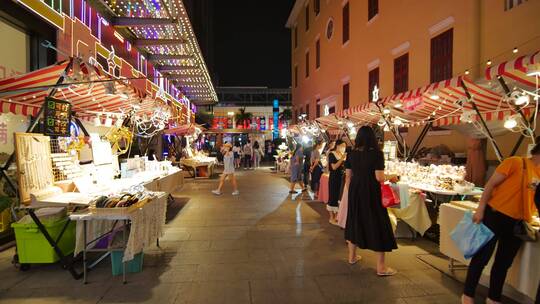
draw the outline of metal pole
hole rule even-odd
[[[493,147],[499,162],[502,162],[503,157],[499,147],[498,146],[494,138],[485,121],[468,90],[468,89],[463,81],[461,79],[460,84],[464,90],[465,93],[474,110],[478,116],[482,126],[487,134],[490,141]]]
[[[431,119],[424,127],[421,132],[420,135],[415,142],[411,150],[410,151],[409,155],[406,160],[407,161],[411,161],[416,155],[418,149],[420,145],[423,141],[425,137],[429,131],[433,124],[433,122]]]

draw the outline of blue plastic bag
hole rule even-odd
[[[486,226],[483,223],[475,224],[472,219],[473,216],[471,211],[466,211],[462,219],[451,233],[451,238],[463,254],[466,259],[470,259],[488,242],[494,237],[494,233]]]

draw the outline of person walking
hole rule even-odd
[[[224,170],[220,178],[219,184],[217,189],[211,192],[216,195],[221,195],[223,186],[226,179],[228,177],[230,178],[233,188],[232,195],[239,195],[238,187],[237,186],[237,182],[234,174],[235,170],[234,161],[234,154],[232,151],[232,145],[228,143],[223,145],[222,149],[224,153],[223,158],[224,156]]]
[[[535,186],[540,180],[540,142],[531,149],[531,158],[513,157],[507,158],[497,168],[486,184],[477,209],[473,217],[474,223],[484,223],[495,235],[489,242],[472,257],[468,270],[462,300],[462,304],[469,304],[474,303],[475,291],[484,268],[497,248],[494,262],[491,268],[489,290],[486,303],[500,303],[503,288],[507,273],[523,241],[514,234],[514,228],[522,220],[530,223],[535,208],[534,199],[534,192]]]
[[[233,148],[232,149],[234,157],[234,167],[236,168],[240,168],[242,150],[239,142],[235,142],[235,144]]]
[[[249,167],[250,170],[252,167],[252,163],[253,151],[252,147],[251,142],[250,140],[247,140],[247,143],[243,146],[244,164],[244,168],[246,171]]]
[[[313,147],[308,145],[307,147],[303,147],[304,160],[303,173],[303,182],[306,188],[310,183],[310,181],[311,173],[310,175],[311,159],[311,153],[313,149]]]
[[[321,158],[321,151],[323,144],[322,142],[316,142],[311,155],[311,165],[309,171],[311,175],[311,189],[314,193],[314,198],[317,199],[320,181],[321,176],[323,171],[322,167]]]
[[[341,140],[337,140],[334,149],[330,152],[328,156],[329,177],[328,184],[329,196],[327,206],[327,210],[329,213],[329,223],[333,225],[337,225],[337,220],[336,216],[339,209],[339,203],[342,183],[344,171],[344,164],[346,159],[346,155],[345,151],[346,147],[346,143]]]
[[[289,194],[295,194],[298,193],[294,190],[297,183],[299,183],[302,188],[302,191],[305,191],[305,186],[302,179],[303,163],[303,148],[301,144],[297,143],[294,151],[292,156],[290,160],[290,171],[291,175],[290,180],[290,189]]]
[[[385,253],[397,249],[397,246],[387,210],[382,206],[381,185],[384,180],[384,157],[379,147],[374,131],[368,126],[363,126],[358,130],[355,142],[355,146],[348,156],[347,166],[352,172],[349,188],[347,218],[345,228],[345,238],[348,243],[348,262],[352,265],[357,263],[362,258],[356,254],[357,248],[368,249],[377,252],[377,259],[376,272],[378,276],[392,276],[398,272],[385,264]]]
[[[259,168],[260,164],[261,158],[263,154],[259,145],[258,141],[255,141],[253,145],[253,167],[256,168],[254,169]]]

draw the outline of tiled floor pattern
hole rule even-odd
[[[398,250],[388,256],[389,264],[400,271],[395,277],[380,278],[375,275],[373,253],[362,250],[363,262],[351,267],[345,262],[346,248],[342,230],[328,224],[326,212],[322,203],[305,201],[307,195],[289,196],[287,180],[265,169],[238,173],[241,195],[232,197],[230,186],[222,196],[216,197],[209,192],[217,185],[215,180],[188,180],[182,190],[175,193],[177,201],[171,210],[177,212],[166,226],[165,236],[161,240],[161,248],[154,247],[145,251],[143,273],[129,275],[127,284],[123,285],[119,277],[112,277],[109,262],[104,263],[89,274],[89,285],[75,280],[57,265],[35,266],[28,272],[18,272],[11,264],[12,249],[0,253],[0,303],[238,303],[390,303],[411,304],[434,303],[458,303],[462,285],[417,259],[415,255],[438,251],[436,245],[421,239],[416,241],[400,240]]]

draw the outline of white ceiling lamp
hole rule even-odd
[[[399,100],[394,104],[394,108],[395,108],[399,109],[403,107],[403,105],[401,101]]]
[[[518,124],[518,119],[515,114],[511,116],[507,117],[504,122],[504,127],[507,129],[514,129]]]
[[[377,121],[377,125],[381,127],[386,125],[386,122],[384,118],[380,118],[378,122]]]
[[[348,122],[347,124],[348,128],[353,128],[354,127],[354,123],[352,122]]]
[[[432,94],[430,97],[430,99],[435,100],[439,100],[440,98],[440,96],[436,94]]]
[[[530,100],[530,99],[529,95],[525,94],[519,94],[515,99],[514,103],[518,106],[525,106],[529,104]]]
[[[382,114],[390,114],[390,109],[386,108],[384,108],[382,112],[384,113]]]

